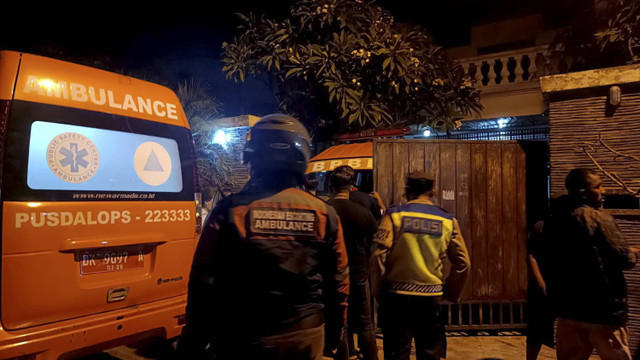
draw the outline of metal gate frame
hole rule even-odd
[[[527,301],[523,300],[510,301],[506,300],[477,300],[475,301],[466,301],[459,303],[443,304],[442,308],[447,315],[447,321],[445,327],[447,331],[472,331],[495,330],[502,330],[527,329],[526,307]]]

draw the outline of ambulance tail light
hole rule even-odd
[[[202,198],[200,184],[199,179],[198,160],[194,142],[191,136],[190,137],[191,139],[189,148],[190,152],[190,157],[193,162],[193,171],[194,191],[195,189],[194,198],[196,210],[195,222],[195,236],[198,237],[202,232],[202,225],[203,221],[202,216]]]
[[[196,228],[195,235],[198,236],[202,233],[202,226],[203,222],[202,215],[202,199],[200,191],[195,193],[196,211],[196,222],[195,226]]]

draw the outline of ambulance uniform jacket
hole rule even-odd
[[[417,199],[401,205],[389,208],[382,221],[374,240],[372,267],[375,287],[373,292],[385,291],[403,295],[426,296],[441,296],[454,301],[458,300],[464,286],[470,265],[469,255],[457,221],[452,215],[434,204],[424,195]],[[445,257],[449,257],[452,267],[445,286],[443,270]]]
[[[326,340],[336,339],[336,333],[346,326],[346,313],[349,284],[347,255],[340,222],[333,208],[314,196],[290,186],[278,179],[269,185],[256,181],[250,181],[243,191],[223,199],[209,215],[195,254],[190,276],[187,310],[187,323],[183,331],[182,348],[195,357],[202,354],[207,347],[228,346],[229,342],[249,344],[263,338],[327,325]]]

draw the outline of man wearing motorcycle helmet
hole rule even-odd
[[[303,182],[307,163],[311,155],[311,140],[305,127],[294,118],[281,114],[272,114],[263,117],[252,127],[243,156],[250,169],[251,178],[243,190],[224,199],[213,209],[204,227],[194,258],[190,276],[186,324],[177,349],[183,358],[248,359],[322,359],[324,348],[335,349],[344,339],[349,282],[347,257],[340,221],[334,209],[321,200],[299,189]]]

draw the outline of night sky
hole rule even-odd
[[[157,1],[144,6],[127,3],[107,2],[76,6],[62,5],[51,6],[30,4],[26,5],[3,5],[0,27],[0,49],[16,50],[45,55],[60,53],[76,57],[106,57],[124,72],[147,70],[174,84],[185,79],[198,78],[211,86],[211,95],[222,102],[224,116],[248,114],[258,115],[275,110],[275,103],[268,94],[269,90],[258,82],[250,80],[247,85],[238,85],[226,80],[220,69],[219,53],[222,42],[230,40],[238,23],[235,12],[246,13],[250,11],[267,14],[272,18],[284,17],[292,0],[249,1],[243,0],[220,1],[215,0],[208,3],[184,1],[169,2],[166,6]],[[392,13],[398,22],[410,22],[423,26],[441,46],[450,47],[468,44],[470,25],[513,13],[528,13],[530,6],[526,0],[378,0],[376,3]],[[548,7],[560,1],[536,0],[536,7]],[[581,0],[561,0],[572,2]]]

